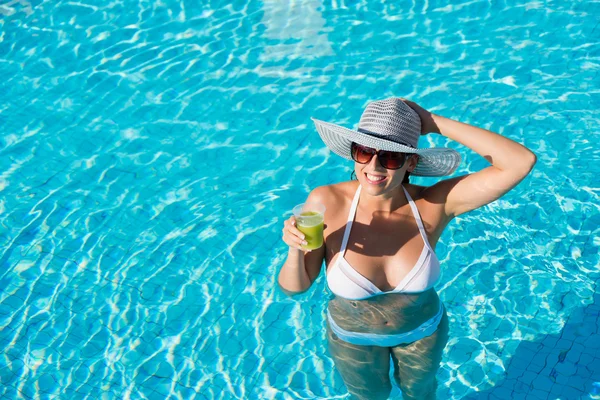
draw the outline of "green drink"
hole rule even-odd
[[[319,203],[305,203],[294,207],[294,213],[296,220],[296,226],[301,232],[305,234],[305,240],[308,244],[301,246],[306,250],[314,250],[320,248],[323,244],[323,239],[324,217],[325,207]]]

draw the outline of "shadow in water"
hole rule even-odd
[[[506,369],[504,380],[492,388],[481,392],[468,395],[465,399],[473,400],[488,399],[558,399],[564,400],[577,399],[600,399],[600,294],[594,294],[594,303],[576,310],[569,317],[562,331],[555,335],[547,335],[538,341],[532,342],[525,341],[520,344]]]

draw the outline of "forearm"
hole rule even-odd
[[[304,252],[298,249],[290,248],[288,254],[288,256],[284,264],[279,273],[278,280],[279,285],[286,295],[292,295],[304,292],[310,287],[311,282],[305,267],[304,258]]]
[[[433,121],[442,135],[460,143],[469,148],[488,160],[493,166],[501,170],[522,169],[526,167],[530,167],[535,161],[535,155],[530,150],[518,143],[499,134],[454,120],[437,115],[432,114]]]

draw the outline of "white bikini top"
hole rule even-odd
[[[440,266],[438,258],[430,245],[418,210],[407,190],[402,186],[411,208],[424,242],[424,246],[420,256],[415,265],[393,290],[387,291],[381,291],[378,287],[352,267],[344,257],[353,221],[355,216],[361,189],[359,184],[350,209],[339,257],[327,273],[327,283],[330,289],[335,295],[352,300],[360,300],[379,295],[390,293],[420,293],[428,290],[434,286],[440,276]]]

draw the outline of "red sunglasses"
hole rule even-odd
[[[407,154],[405,153],[382,150],[377,151],[376,149],[354,143],[351,144],[351,151],[352,159],[361,164],[365,164],[369,163],[374,155],[377,154],[377,158],[382,167],[393,170],[402,168],[407,158]]]

